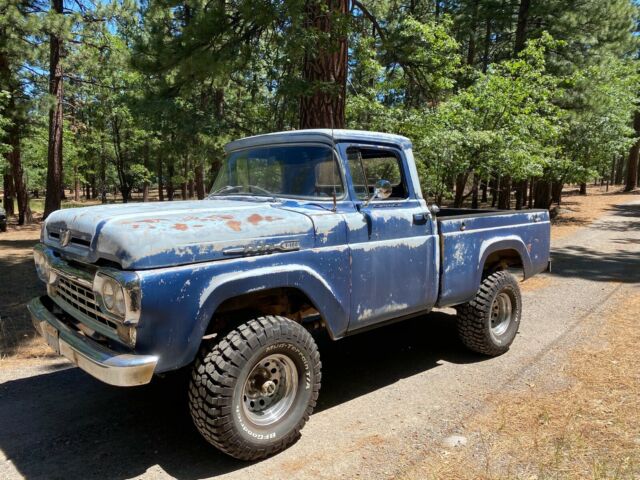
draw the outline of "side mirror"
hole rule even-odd
[[[392,184],[387,180],[381,179],[376,182],[373,195],[373,199],[379,199],[384,200],[388,198],[392,195]]]
[[[430,213],[434,215],[436,215],[440,210],[439,206],[434,203],[429,208]]]

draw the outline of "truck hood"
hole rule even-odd
[[[58,210],[49,216],[43,230],[43,242],[71,257],[84,262],[93,263],[103,258],[117,263],[124,269],[147,269],[189,264],[258,253],[265,253],[312,247],[314,240],[313,222],[304,214],[280,208],[278,203],[266,203],[251,201],[215,199],[217,200],[141,203],[90,207]]]

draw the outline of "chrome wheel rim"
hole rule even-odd
[[[242,399],[243,410],[247,418],[253,423],[260,426],[267,426],[275,423],[285,416],[293,404],[298,388],[298,371],[296,365],[288,356],[281,354],[273,354],[263,358],[255,364],[248,376],[243,388]]]
[[[512,319],[512,311],[513,313],[511,297],[506,292],[502,292],[497,295],[492,304],[491,311],[491,330],[494,336],[499,336],[505,333],[509,327]]]

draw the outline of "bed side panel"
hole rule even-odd
[[[441,235],[441,270],[439,306],[448,306],[463,303],[474,297],[481,280],[485,261],[491,253],[501,250],[515,250],[521,257],[524,269],[524,277],[527,278],[545,269],[549,258],[549,250],[550,228],[548,212],[543,210],[534,210],[525,212],[501,213],[494,216],[463,216],[443,219],[438,222]]]

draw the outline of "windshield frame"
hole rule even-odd
[[[333,160],[336,164],[338,174],[342,188],[342,193],[335,196],[335,201],[343,201],[349,198],[348,185],[346,181],[346,174],[340,154],[336,148],[335,144],[320,142],[281,142],[259,145],[254,145],[227,151],[220,169],[221,170],[228,157],[239,152],[263,148],[288,147],[313,146],[318,147],[325,147],[332,152]],[[213,194],[213,185],[206,199],[221,198],[227,198],[236,196],[245,197],[249,197],[299,200],[307,202],[318,203],[334,203],[333,197],[316,197],[277,193],[275,192],[268,195],[263,193],[243,193]]]

